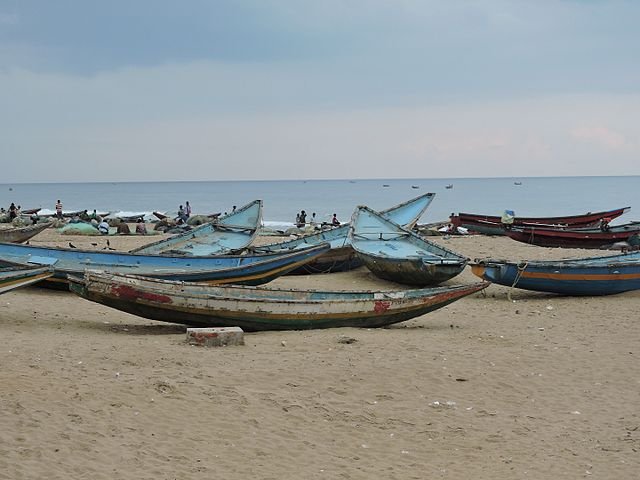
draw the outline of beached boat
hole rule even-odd
[[[485,282],[466,285],[402,291],[328,291],[277,289],[261,287],[215,286],[194,283],[172,282],[127,275],[87,272],[84,277],[70,277],[70,290],[84,298],[129,313],[155,320],[201,327],[220,327],[237,326],[247,331],[318,329],[338,327],[381,327],[411,319],[443,307],[457,300],[486,288],[490,284]]]
[[[387,219],[367,207],[361,206],[356,209],[351,220],[349,240],[359,259],[378,277],[399,283],[413,285],[435,285],[450,279],[462,272],[469,259],[441,246],[431,242]]]
[[[613,220],[628,211],[631,207],[626,207],[607,211],[593,212],[589,212],[585,214],[569,216],[537,217],[513,217],[510,227],[521,226],[556,227],[574,228],[581,227],[598,226],[603,219]],[[490,235],[505,235],[505,225],[502,221],[502,217],[496,216],[466,213],[460,213],[450,215],[450,222],[457,227],[463,227],[472,232]]]
[[[0,259],[21,265],[51,265],[55,273],[42,284],[54,288],[67,288],[67,275],[80,275],[87,269],[103,270],[116,273],[132,273],[157,278],[186,281],[200,281],[212,284],[233,283],[249,285],[257,285],[266,283],[312,260],[329,249],[329,244],[322,244],[304,249],[281,253],[256,255],[237,255],[194,257],[138,254],[110,251],[98,251],[0,243]]]
[[[34,284],[52,276],[54,271],[49,267],[14,265],[6,266],[6,262],[0,269],[0,294],[22,287]]]
[[[248,246],[254,239],[262,222],[263,200],[255,200],[232,213],[178,235],[131,250],[132,253],[163,254],[197,256],[238,253]]]
[[[498,284],[521,289],[578,296],[587,295],[610,295],[640,289],[640,251],[626,254],[588,258],[565,259],[554,261],[511,261],[492,259],[476,260],[471,265],[473,273],[483,279]]]
[[[50,223],[42,223],[24,227],[0,228],[0,242],[19,243],[25,242],[50,226]]]
[[[626,226],[612,227],[604,231],[600,229],[575,229],[529,228],[513,228],[505,232],[512,239],[521,242],[544,247],[579,248],[598,248],[596,249],[608,248],[619,242],[629,242],[631,238],[640,236],[640,226],[631,224]]]
[[[254,253],[263,253],[288,251],[299,248],[303,248],[323,242],[329,242],[331,246],[330,250],[313,261],[293,271],[289,274],[310,274],[349,271],[362,265],[350,244],[348,237],[350,224],[346,223],[336,227],[292,240],[260,246],[251,246],[248,250]],[[380,214],[407,228],[413,228],[435,197],[435,193],[427,193],[381,211]]]

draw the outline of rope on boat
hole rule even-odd
[[[508,291],[507,296],[509,301],[513,301],[511,297],[511,294],[512,290],[515,286],[517,284],[528,265],[528,261],[523,262],[525,263],[520,263],[517,267],[517,273],[511,286],[509,290]]]

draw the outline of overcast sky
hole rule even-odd
[[[640,174],[640,1],[361,0],[106,0],[0,0],[0,151],[3,183],[18,182],[350,178],[399,178]]]

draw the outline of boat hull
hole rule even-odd
[[[0,269],[0,294],[2,294],[15,289],[27,286],[40,282],[52,276],[54,271],[47,267],[34,267],[14,266]]]
[[[22,243],[30,239],[50,226],[48,223],[44,223],[23,227],[4,229],[0,229],[0,242],[15,243]]]
[[[157,278],[172,280],[205,282],[212,284],[236,283],[246,285],[260,285],[287,273],[292,269],[297,268],[328,250],[330,246],[326,243],[304,249],[284,253],[256,255],[193,257],[133,254],[118,252],[108,252],[33,246],[12,244],[0,244],[0,259],[23,265],[33,264],[50,265],[54,271],[54,275],[41,283],[43,287],[67,289],[67,275],[81,275],[86,270],[101,270],[119,273],[136,274]]]
[[[566,262],[508,262],[489,260],[472,263],[472,270],[475,275],[483,279],[498,284],[528,290],[575,296],[595,296],[616,294],[640,289],[640,257],[637,253],[624,256],[600,257],[596,259],[588,259]]]
[[[611,246],[617,242],[625,242],[635,235],[640,235],[640,229],[621,231],[590,231],[568,230],[561,230],[526,228],[528,229],[515,229],[511,230],[506,233],[511,239],[524,243],[545,247],[575,248],[596,249],[606,248]]]
[[[89,273],[83,278],[72,278],[71,290],[83,298],[129,313],[155,320],[201,327],[224,327],[237,326],[247,331],[320,329],[340,327],[382,327],[420,316],[445,306],[457,300],[486,288],[486,283],[429,289],[392,292],[332,292],[241,287],[212,287],[204,285],[157,281],[129,276],[100,275]]]

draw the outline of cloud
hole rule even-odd
[[[619,149],[627,145],[624,135],[603,126],[595,126],[591,127],[580,127],[576,128],[571,131],[571,136],[579,140],[598,145],[611,149]]]

